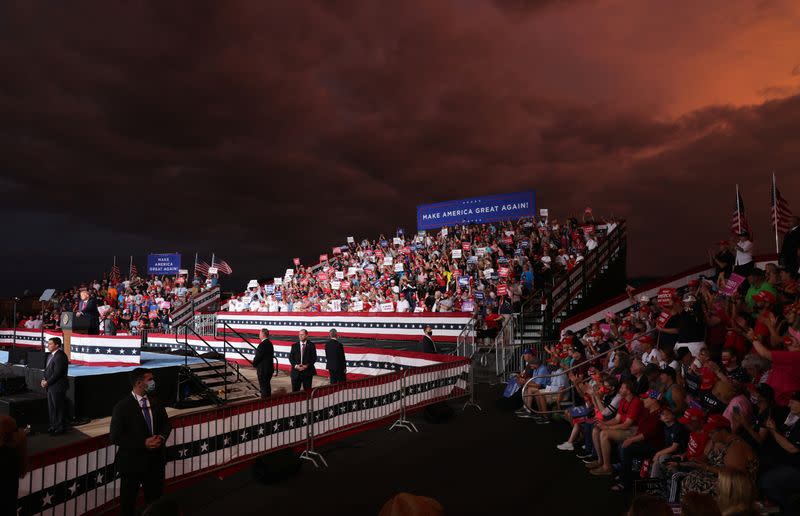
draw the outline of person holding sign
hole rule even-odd
[[[303,390],[307,391],[311,390],[313,378],[316,373],[315,364],[317,360],[316,348],[308,339],[308,334],[307,330],[303,329],[299,333],[299,340],[292,345],[289,358],[291,367],[291,373],[290,375],[293,393],[299,391],[302,385]]]

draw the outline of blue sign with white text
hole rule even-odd
[[[177,275],[180,269],[181,261],[181,255],[178,253],[174,253],[170,254],[152,254],[148,255],[147,270],[149,275]]]
[[[470,223],[480,223],[519,219],[525,217],[532,217],[536,215],[535,204],[535,191],[528,191],[471,198],[417,206],[417,230],[435,229],[447,226]]]

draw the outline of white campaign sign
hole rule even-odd
[[[383,264],[386,265],[392,265],[393,263],[393,257],[389,256],[385,256],[384,259]]]
[[[279,277],[275,277],[274,280],[274,285],[279,286],[281,286],[283,283],[283,279]]]
[[[451,255],[452,253],[452,258],[453,258],[457,259],[462,257],[462,250],[460,249],[453,249]]]
[[[335,273],[335,277],[340,280],[344,278],[344,272],[342,271],[336,271]]]
[[[403,263],[398,263],[394,265],[394,268],[395,272],[401,272],[404,270]]]

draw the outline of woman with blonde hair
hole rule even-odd
[[[717,501],[720,509],[723,516],[755,516],[759,514],[755,507],[756,495],[756,490],[750,475],[744,472],[728,468],[724,468],[719,471]]]
[[[17,514],[17,498],[19,487],[19,479],[25,475],[27,467],[27,437],[24,431],[18,428],[15,420],[9,416],[0,416],[0,464],[3,464],[0,468],[0,514]]]

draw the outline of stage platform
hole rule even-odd
[[[50,436],[41,432],[31,436],[28,441],[29,453],[34,454],[63,446],[108,433],[111,420],[110,416],[94,419],[85,424],[71,428],[68,432],[59,436]],[[291,391],[291,383],[288,374],[280,372],[278,376],[273,377],[272,384],[273,396],[279,396]],[[167,406],[167,413],[171,417],[208,411],[214,405],[206,405],[197,407],[179,409]],[[252,381],[257,381],[255,370],[251,368],[243,368],[242,371],[245,376]],[[313,386],[324,385],[328,383],[327,378],[316,376],[313,382]]]
[[[67,395],[70,416],[75,419],[95,419],[109,416],[115,404],[126,393],[130,391],[128,372],[138,367],[146,367],[152,370],[157,384],[159,397],[167,404],[173,404],[177,397],[177,381],[179,368],[185,364],[201,363],[203,359],[143,351],[141,355],[141,366],[102,366],[70,365],[68,374],[69,384]],[[11,368],[16,376],[25,376],[29,391],[43,394],[46,392],[39,386],[44,374],[42,370],[14,364]],[[34,421],[31,426],[46,424],[46,421]]]

